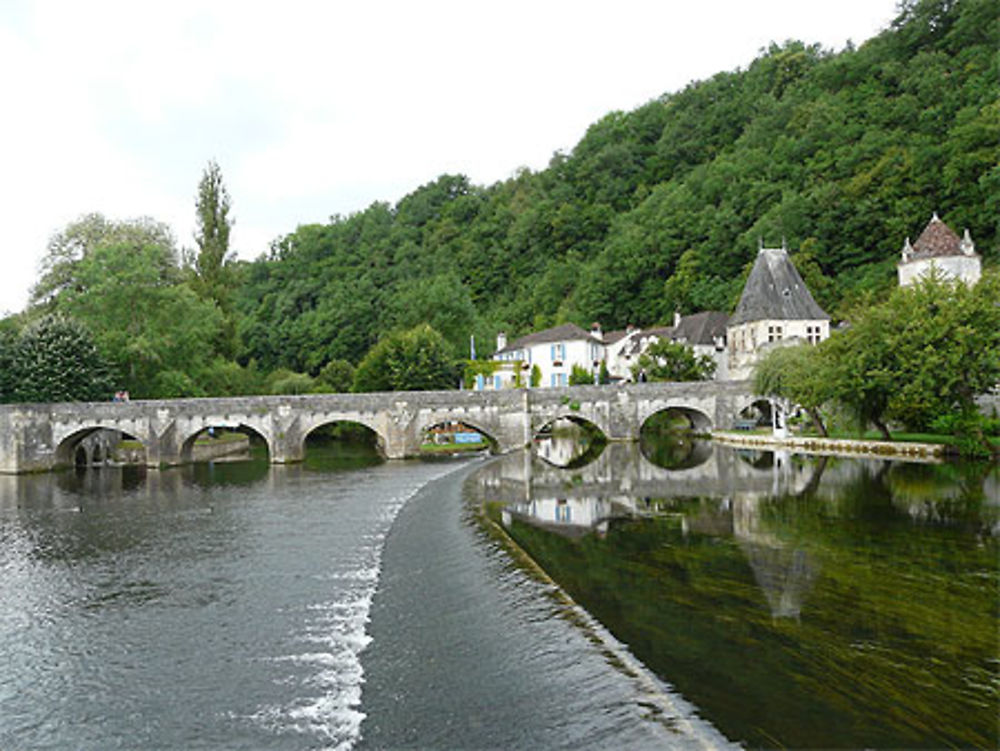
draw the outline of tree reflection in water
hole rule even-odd
[[[611,444],[588,465],[563,471],[528,455],[509,456],[486,466],[478,477],[479,496],[494,519],[563,587],[659,675],[677,688],[730,738],[752,746],[924,747],[997,746],[998,670],[998,533],[997,468],[979,465],[919,465],[873,460],[815,459],[785,454],[745,455],[700,441],[663,447]]]

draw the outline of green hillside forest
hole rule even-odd
[[[612,112],[593,124],[570,153],[557,152],[543,171],[522,170],[490,186],[474,185],[463,175],[443,175],[392,204],[384,203],[288,231],[254,262],[234,261],[228,251],[229,196],[213,163],[199,185],[199,250],[182,254],[174,247],[169,229],[149,220],[115,223],[93,214],[55,235],[29,310],[0,326],[0,352],[16,352],[18,334],[43,315],[56,314],[87,326],[106,362],[108,381],[139,396],[169,396],[343,387],[353,369],[384,333],[430,323],[454,358],[467,356],[472,334],[482,356],[490,352],[498,329],[514,336],[567,321],[613,328],[667,321],[675,311],[732,310],[759,244],[786,244],[815,297],[835,318],[847,318],[852,307],[884,295],[895,285],[895,266],[905,237],[916,238],[934,212],[958,232],[968,228],[988,268],[1000,263],[1000,109],[996,71],[1000,68],[1000,3],[996,0],[907,0],[888,29],[862,45],[835,52],[795,40],[772,45],[747,65],[653,99],[630,112]]]

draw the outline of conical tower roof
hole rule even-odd
[[[785,249],[761,249],[749,276],[736,309],[729,322],[730,326],[761,320],[829,320],[830,316],[816,303],[797,270],[791,262]]]
[[[910,260],[939,257],[964,255],[963,240],[935,214],[916,241],[912,245]],[[967,241],[971,244],[971,240]]]

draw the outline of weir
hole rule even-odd
[[[306,437],[318,427],[336,422],[355,422],[376,432],[381,452],[391,460],[417,455],[427,429],[448,422],[462,422],[492,439],[501,453],[524,447],[545,426],[558,419],[584,420],[597,426],[611,442],[637,440],[644,422],[656,413],[675,408],[689,416],[700,431],[729,426],[754,399],[749,382],[705,381],[489,391],[450,391],[236,397],[87,403],[23,404],[0,406],[0,473],[43,471],[73,464],[76,448],[96,431],[118,431],[144,444],[148,467],[172,466],[190,461],[191,438],[208,427],[222,425],[254,432],[266,442],[271,463],[299,462],[304,458]]]

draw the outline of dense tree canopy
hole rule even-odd
[[[921,0],[903,3],[893,27],[858,48],[835,53],[794,41],[772,46],[745,69],[720,74],[627,112],[611,113],[592,125],[570,154],[557,153],[544,171],[522,170],[508,180],[480,189],[461,176],[446,175],[414,191],[393,207],[380,202],[359,213],[300,228],[278,241],[270,255],[254,264],[249,281],[238,292],[244,336],[242,360],[317,372],[331,358],[357,362],[384,330],[426,321],[438,328],[456,352],[464,351],[471,333],[483,342],[500,328],[514,335],[568,321],[585,326],[597,319],[607,328],[668,321],[676,310],[732,309],[761,238],[774,245],[785,239],[820,302],[839,318],[866,295],[885,295],[894,284],[894,264],[905,237],[916,235],[935,210],[958,229],[968,227],[988,263],[998,262],[996,214],[1000,213],[1000,110],[996,101],[995,56],[1000,40],[996,0]]]
[[[929,430],[941,416],[953,415],[964,418],[966,427],[974,427],[975,399],[1000,381],[1000,273],[992,271],[973,287],[935,275],[924,277],[915,285],[895,290],[885,301],[857,310],[848,327],[815,347],[777,348],[758,364],[754,378],[757,391],[803,405],[817,420],[819,407],[839,404],[864,424],[874,424],[887,439],[891,422],[916,431]]]
[[[3,373],[0,377],[0,397],[7,402],[53,402],[106,400],[110,396],[112,389],[107,365],[100,354],[89,331],[76,321],[59,315],[46,315],[26,326],[16,338],[6,333],[0,336],[0,362]]]
[[[760,241],[789,244],[796,264],[819,302],[838,319],[856,319],[855,311],[889,296],[901,242],[919,232],[934,210],[958,230],[968,227],[987,265],[997,266],[1000,196],[1000,117],[995,76],[1000,29],[996,0],[904,0],[892,27],[859,47],[835,53],[795,41],[771,45],[744,69],[724,72],[626,112],[612,112],[593,124],[571,152],[554,154],[546,170],[523,170],[491,186],[475,186],[462,175],[442,175],[392,204],[378,202],[359,212],[300,227],[275,240],[269,251],[251,264],[229,260],[230,197],[214,161],[203,172],[195,201],[198,251],[182,270],[170,228],[149,219],[117,221],[89,214],[52,237],[26,320],[54,311],[77,319],[92,331],[100,354],[111,363],[115,384],[141,397],[256,392],[273,388],[279,370],[287,388],[343,388],[350,371],[389,332],[427,325],[439,332],[446,361],[467,355],[470,337],[488,343],[500,329],[514,336],[565,322],[587,326],[596,319],[607,329],[669,321],[675,312],[733,308]],[[860,412],[921,422],[932,408],[914,396],[896,397],[892,407],[872,376]],[[370,385],[371,370],[354,373]]]
[[[715,372],[716,365],[712,358],[705,355],[699,355],[688,345],[666,339],[661,339],[650,344],[633,369],[633,377],[637,380],[662,381],[694,381],[711,379]]]
[[[363,358],[355,371],[353,389],[358,392],[385,391],[433,390],[454,388],[458,380],[458,368],[443,337],[428,325],[423,324],[409,330],[391,333],[381,339]]]

